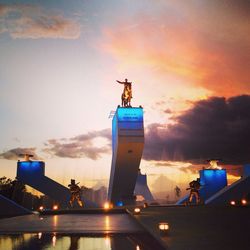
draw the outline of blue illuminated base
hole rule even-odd
[[[204,169],[199,171],[201,188],[199,192],[202,200],[204,202],[222,189],[227,186],[227,173],[225,169],[220,170],[218,169]],[[189,194],[179,200],[176,204],[182,204],[188,201],[189,197]],[[195,203],[195,200],[191,201]]]
[[[143,120],[143,108],[141,107],[122,107],[118,107],[116,113],[117,117],[119,122],[129,122],[127,121],[134,122],[142,122]]]
[[[200,175],[200,182],[202,186],[200,193],[203,200],[206,200],[207,199],[219,191],[223,188],[227,186],[227,173],[225,169],[220,170],[218,169],[205,169],[199,171]]]
[[[17,178],[26,175],[34,175],[34,177],[37,176],[44,176],[45,174],[45,163],[42,161],[20,161],[18,162],[17,163]]]
[[[108,200],[115,206],[124,206],[132,204],[135,202],[134,193],[136,182],[144,145],[144,135],[143,112],[143,107],[118,107],[112,121],[112,159],[108,193]]]
[[[243,176],[245,177],[250,176],[250,164],[247,164],[243,165]]]

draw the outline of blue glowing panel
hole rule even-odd
[[[124,205],[122,201],[118,201],[116,204],[116,206],[119,206],[120,207]]]
[[[227,185],[227,174],[225,169],[220,170],[214,169],[205,169],[200,171],[200,182],[203,188],[202,189],[201,194],[205,196],[204,198],[208,198],[212,195],[216,193]]]
[[[226,170],[208,169],[206,169],[201,171],[201,180],[200,180],[202,185],[206,185],[210,184],[217,185],[226,184],[227,182],[227,177]]]
[[[116,118],[119,125],[118,124],[119,129],[130,130],[130,129],[135,130],[139,130],[143,129],[143,109],[141,108],[118,108],[116,114]]]
[[[142,122],[143,120],[143,109],[141,108],[118,108],[116,113],[118,120],[118,122]]]
[[[117,139],[117,118],[118,117],[114,116],[112,122],[112,151],[114,154],[115,150],[114,152],[115,148],[115,144],[117,140],[116,137]]]
[[[44,166],[44,162],[40,161],[22,161],[24,162],[19,162],[18,165],[23,168],[25,169],[29,169],[33,168],[31,169],[36,169],[40,168]]]
[[[22,161],[17,163],[18,167],[18,173],[22,175],[23,174],[28,173],[32,173],[37,174],[44,175],[45,167],[45,163],[42,161]]]
[[[243,176],[245,177],[246,176],[250,176],[250,164],[245,164],[243,167]]]

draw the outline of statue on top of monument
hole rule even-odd
[[[128,82],[128,79],[124,79],[126,80],[123,82],[117,80],[115,80],[119,83],[124,85],[124,89],[121,97],[122,103],[122,107],[133,107],[131,106],[132,92],[132,82]]]

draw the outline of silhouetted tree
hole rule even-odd
[[[1,194],[11,199],[12,194],[13,190],[12,180],[11,179],[4,176],[0,178],[0,194]]]
[[[3,190],[8,189],[10,187],[12,180],[11,179],[4,176],[0,178],[0,191]]]
[[[20,204],[22,203],[23,195],[26,190],[25,185],[20,182],[17,179],[13,180],[4,176],[0,178],[0,194],[1,194],[10,199],[11,199]]]

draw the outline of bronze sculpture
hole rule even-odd
[[[126,80],[123,82],[117,80],[115,80],[119,83],[124,85],[124,89],[121,97],[122,103],[122,107],[133,107],[131,106],[132,92],[132,82],[128,82],[128,79],[124,79]]]

